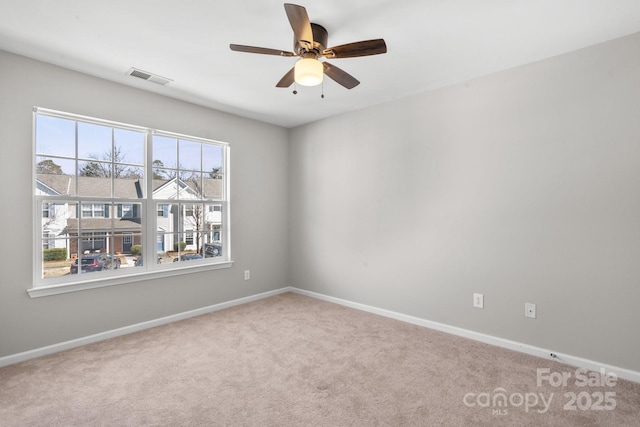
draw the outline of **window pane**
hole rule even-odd
[[[157,218],[157,232],[170,233],[178,231],[178,226],[177,222],[179,217],[177,214],[179,211],[178,204],[163,204],[162,207],[163,212],[163,216]]]
[[[203,225],[201,229],[203,231],[208,231],[212,230],[216,226],[220,226],[222,222],[222,216],[221,205],[217,204],[209,204],[205,205],[204,212],[204,218]]]
[[[181,180],[181,184],[179,193],[178,198],[184,200],[201,200],[203,195],[202,184],[202,177],[200,173],[196,172],[186,172]]]
[[[181,246],[178,242],[184,241],[178,233],[165,233],[159,232],[158,235],[157,250],[157,254],[160,259],[161,257],[161,263],[169,262],[173,262],[174,258],[178,256],[179,252],[182,252],[182,247],[184,246],[184,242]],[[160,249],[161,244],[163,249],[161,251]]]
[[[122,231],[114,230],[114,250],[116,254],[120,254],[121,262],[121,267],[125,268],[137,266],[136,259],[139,255],[138,254],[134,255],[133,249],[142,248],[142,236],[141,232],[133,233],[128,230],[126,231]]]
[[[223,199],[224,195],[223,179],[212,179],[205,176],[203,180],[202,185],[203,190],[202,193],[202,198],[211,200],[214,199]]]
[[[133,131],[122,129],[114,129],[114,139],[115,161],[124,163],[133,164],[141,166],[144,165],[144,141],[145,135],[141,132]]]
[[[143,168],[120,163],[115,163],[113,166],[113,174],[115,178],[134,179],[142,179],[144,174],[144,170]]]
[[[203,162],[203,166],[202,171],[210,175],[210,178],[215,178],[219,174],[224,173],[223,168],[223,147],[211,144],[202,144],[202,148],[203,152],[202,156]]]
[[[54,159],[42,157],[36,157],[36,181],[35,196],[46,196],[75,195],[75,161],[62,159]]]
[[[42,115],[36,115],[36,153],[54,155],[72,158],[76,157],[75,144],[75,121]]]
[[[113,175],[112,167],[112,163],[105,162],[91,161],[79,161],[78,164],[78,176],[87,177],[109,178]]]
[[[78,186],[77,192],[79,196],[100,197],[111,197],[112,195],[111,187],[112,183],[110,176],[86,175],[78,176],[77,184]],[[111,165],[109,164],[100,164],[96,163],[89,165],[81,162],[79,165],[79,171],[89,169],[93,171],[98,171]],[[104,172],[108,174],[108,169]]]
[[[177,140],[174,138],[154,135],[153,138],[153,166],[161,168],[177,168]]]
[[[187,170],[200,171],[202,170],[201,153],[201,143],[187,140],[179,140],[179,169]]]
[[[114,187],[114,197],[121,198],[136,199],[140,199],[144,198],[145,187],[144,182],[144,170],[141,168],[126,166],[126,175],[116,176],[113,183]],[[121,165],[115,164],[116,169]]]
[[[205,219],[205,215],[204,208],[202,204],[185,203],[182,210],[181,231],[199,231],[203,230],[204,223]]]
[[[45,279],[55,278],[65,276],[70,274],[70,268],[72,261],[70,258],[70,248],[77,244],[72,239],[62,238],[42,240],[47,243],[47,247],[43,247],[43,253],[42,278]]]
[[[222,248],[221,229],[222,225],[220,216],[220,212],[216,211],[209,219],[205,224],[205,230],[203,233],[203,250],[205,257],[217,257],[222,256]]]
[[[192,250],[201,255],[203,255],[203,243],[204,245],[203,237],[204,237],[202,232],[198,231],[199,232],[194,232],[192,236],[193,240],[193,248]]]
[[[85,255],[93,253],[105,253],[109,251],[108,240],[108,234],[104,232],[82,232],[80,241],[82,255]]]
[[[64,202],[51,203],[43,202],[42,206],[41,231],[43,237],[52,237],[56,238],[65,237],[67,234],[67,221],[75,211],[75,205]],[[69,212],[69,205],[73,210],[73,212]]]
[[[168,184],[171,179],[177,175],[177,171],[168,169],[154,168],[152,174],[153,172],[153,198],[169,198],[177,192],[175,184],[167,186],[171,188],[162,188]]]
[[[173,257],[170,255],[173,253],[172,249],[174,241],[176,241],[173,234],[169,233],[158,232],[156,236],[156,263],[160,264],[169,263],[173,262]]]
[[[78,122],[78,158],[90,159],[106,161],[113,161],[118,159],[113,159],[112,138],[112,128],[104,126],[88,123]]]
[[[96,203],[83,203],[81,206],[81,218],[97,218],[106,219],[106,223],[104,220],[101,224],[100,229],[111,229],[111,221],[110,216],[111,205],[107,203],[99,202]],[[89,229],[94,230],[98,227],[98,223],[94,221],[93,223],[88,223],[80,225],[84,229]]]
[[[51,158],[50,157],[38,156],[36,159],[36,174],[59,175],[75,176],[75,161],[71,159]]]
[[[110,253],[95,251],[92,253],[86,253],[86,251],[77,259],[75,259],[71,265],[70,270],[71,274],[79,274],[101,272],[107,272],[105,271],[120,269],[122,266],[122,262],[121,258]]]
[[[161,208],[164,216],[157,216],[156,248],[157,263],[163,263],[172,262],[179,249],[177,244],[178,240],[177,229],[178,225],[179,211],[179,204],[157,204],[156,209],[159,213]]]
[[[204,258],[196,248],[197,243],[201,242],[201,237],[200,233],[192,232],[178,233],[179,244],[174,244],[174,249],[177,248],[178,250],[171,253],[173,257],[173,262],[190,262],[202,260]],[[193,244],[188,244],[188,241],[193,241]]]

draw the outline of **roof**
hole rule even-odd
[[[75,195],[76,180],[77,180],[78,194],[80,196],[111,198],[111,178],[106,178],[49,174],[37,174],[37,180],[44,185],[54,190],[61,195]],[[114,193],[113,196],[120,198],[142,198],[144,183],[139,179],[113,178]],[[202,193],[205,198],[217,198],[223,195],[222,179],[203,178],[202,183]],[[178,180],[181,187],[188,188],[192,193],[197,194],[200,192],[199,186],[196,182],[189,180]],[[155,193],[161,189],[166,188],[172,183],[176,181],[176,177],[169,180],[153,180],[153,189]]]

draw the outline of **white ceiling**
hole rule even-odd
[[[320,87],[298,87],[298,94],[294,96],[291,89],[276,89],[275,85],[294,64],[294,58],[231,52],[230,43],[293,51],[293,34],[281,1],[261,0],[0,0],[0,49],[16,53],[114,81],[239,115],[287,127],[292,127],[327,117],[448,85],[553,56],[640,31],[640,0],[300,0],[293,2],[305,6],[311,21],[323,25],[329,32],[329,46],[376,38],[385,38],[388,54],[367,57],[329,60],[362,82],[352,90],[345,89],[329,79],[325,79],[323,100]],[[174,80],[166,86],[160,86],[125,74],[131,66]]]

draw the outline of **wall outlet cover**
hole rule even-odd
[[[525,317],[534,318],[536,318],[536,304],[530,303],[525,303]]]
[[[477,308],[484,308],[484,303],[483,294],[475,293],[473,295],[473,306]]]

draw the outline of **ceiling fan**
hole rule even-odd
[[[328,36],[327,30],[320,25],[310,22],[306,9],[302,6],[285,3],[284,8],[294,33],[294,45],[293,52],[267,48],[230,44],[230,49],[234,51],[291,57],[299,56],[300,58],[292,69],[283,76],[276,86],[282,88],[288,87],[295,82],[304,86],[314,86],[322,83],[324,73],[332,79],[347,89],[352,89],[360,83],[357,79],[341,69],[325,61],[317,60],[324,57],[328,59],[341,58],[349,58],[387,53],[386,42],[382,39],[376,39],[350,43],[338,46],[327,48]]]

